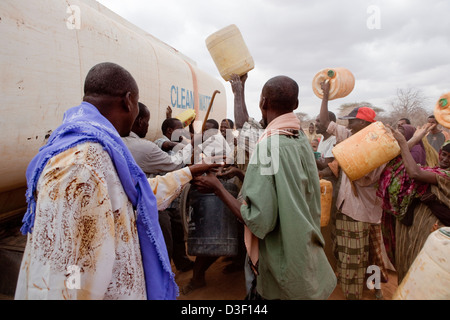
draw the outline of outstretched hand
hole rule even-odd
[[[229,81],[231,85],[233,93],[235,94],[238,92],[242,92],[243,90],[243,84],[240,77],[236,74],[232,74]]]
[[[426,123],[426,124],[422,126],[418,126],[415,131],[413,137],[416,137],[421,140],[424,137],[438,125],[434,123]]]
[[[409,141],[410,145],[414,145],[421,141],[436,125],[437,124],[426,123],[428,124],[426,124],[422,126],[418,126],[415,131],[413,136]],[[385,126],[388,127],[391,131],[394,137],[398,142],[401,146],[401,143],[408,143],[408,142],[402,133],[388,124]]]
[[[391,125],[387,124],[386,123],[386,127],[390,129],[394,138],[397,140],[399,144],[403,143],[407,143],[405,136],[399,131],[398,130],[393,128]]]
[[[169,105],[166,109],[166,119],[172,118],[172,109]]]
[[[240,76],[236,74],[231,74],[229,82],[230,82],[232,89],[232,90],[234,94],[243,92],[244,90],[245,83],[248,77],[248,75],[247,73],[241,76]]]
[[[224,165],[225,164],[217,163],[207,163],[203,162],[201,163],[200,163],[189,166],[189,168],[193,177],[199,176],[212,170],[216,168],[223,167]]]
[[[216,176],[216,175],[211,172],[209,172],[209,173],[205,175],[197,176],[193,179],[191,183],[195,186],[198,191],[202,193],[214,193],[217,189],[221,183],[217,177]]]
[[[321,83],[321,86],[323,93],[324,96],[328,97],[330,89],[330,82],[329,80],[325,80],[325,81]]]
[[[228,167],[224,167],[223,170],[219,171],[216,175],[217,177],[225,179],[230,179],[237,176],[241,181],[243,181],[245,174],[242,170],[234,166],[230,166]]]

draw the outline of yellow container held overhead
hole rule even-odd
[[[393,300],[450,300],[450,227],[445,227],[431,233],[420,252],[409,269],[408,272],[394,294]]]
[[[183,127],[187,127],[188,126],[195,120],[196,116],[196,114],[194,110],[189,109],[181,113],[174,117],[181,121],[183,125]]]
[[[327,226],[330,220],[330,217],[332,201],[333,187],[331,182],[323,179],[320,180],[321,196],[321,227],[323,227]]]
[[[316,74],[313,79],[312,84],[313,91],[318,98],[323,99],[323,92],[321,87],[321,83],[327,80],[330,82],[329,100],[332,100],[345,97],[349,95],[353,91],[355,84],[355,77],[348,69],[339,67],[337,68],[327,68],[323,69]]]
[[[233,24],[210,35],[206,40],[206,45],[221,75],[225,81],[229,81],[232,74],[236,74],[241,76],[248,72],[254,68],[254,61],[249,51],[240,31],[236,25]]]
[[[342,169],[351,181],[357,180],[384,164],[391,160],[400,154],[400,147],[390,131],[384,126],[382,122],[378,121],[368,126],[335,146],[332,150],[332,152]]]
[[[450,92],[441,96],[435,107],[434,114],[436,119],[438,123],[445,127],[450,129]]]

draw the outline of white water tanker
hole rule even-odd
[[[196,110],[197,120],[203,120],[215,90],[222,92],[214,100],[213,108],[209,117],[219,121],[226,117],[226,92],[221,81],[197,68],[195,62],[168,45],[130,23],[94,0],[42,0],[38,1],[22,0],[1,0],[0,5],[0,79],[1,83],[0,106],[0,218],[16,213],[26,206],[24,194],[26,182],[25,174],[27,166],[51,133],[61,124],[64,112],[82,101],[84,80],[88,71],[98,63],[107,61],[117,63],[129,71],[137,81],[140,89],[140,100],[150,108],[151,116],[148,139],[153,140],[161,136],[160,127],[166,116],[166,108],[171,105],[174,116],[188,109]]]

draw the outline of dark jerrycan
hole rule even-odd
[[[229,209],[215,194],[211,193],[205,194],[198,192],[195,188],[191,186],[188,196],[189,209],[190,213],[188,236],[187,240],[188,254],[192,256],[232,256],[237,255],[239,242],[238,237],[238,228],[242,226]],[[224,186],[234,197],[238,197],[238,187],[233,183],[221,181]]]

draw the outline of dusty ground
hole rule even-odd
[[[193,291],[187,295],[180,294],[178,300],[242,300],[245,296],[245,287],[244,272],[240,271],[229,274],[225,274],[222,272],[225,266],[230,263],[223,258],[220,258],[206,271],[206,287],[201,288]],[[396,273],[391,271],[389,274],[389,282],[381,284],[383,295],[385,300],[391,300],[394,293],[397,287],[397,280]],[[188,283],[192,276],[192,271],[186,272],[175,272],[177,284],[181,287]],[[328,300],[345,300],[342,291],[338,285]],[[373,290],[365,289],[363,296],[363,300],[376,300]]]
[[[180,293],[179,300],[243,300],[246,294],[244,272],[240,271],[225,275],[222,271],[230,262],[223,258],[219,258],[207,271],[205,276],[207,285],[205,287],[195,290],[188,295],[184,295]],[[384,300],[391,300],[398,286],[396,273],[389,270],[389,279],[387,283],[381,283],[381,288]],[[331,241],[330,226],[321,229],[325,242],[325,252],[332,267],[335,271],[336,262],[331,251]],[[180,288],[188,283],[192,276],[192,271],[184,272],[179,272],[174,270],[176,277],[176,281]],[[345,298],[339,284],[338,284],[331,296],[330,295],[329,300],[345,300]],[[363,300],[376,300],[374,291],[365,288],[363,295]],[[195,256],[190,258],[195,261]]]
[[[244,274],[243,270],[227,274],[223,273],[223,269],[231,262],[222,257],[217,260],[206,272],[206,286],[196,290],[187,295],[180,294],[178,300],[243,300],[246,294]],[[389,274],[389,282],[381,284],[384,298],[386,300],[391,300],[394,293],[397,287],[397,278],[396,273],[391,271]],[[182,287],[188,283],[192,276],[192,271],[184,272],[176,271],[174,267],[175,278],[178,285]],[[13,240],[5,241],[11,246],[24,247],[26,243],[26,237],[17,237],[18,231],[9,238]],[[339,285],[338,285],[328,300],[344,300],[344,297]],[[366,288],[363,294],[363,300],[375,300],[374,292]],[[334,263],[332,260],[329,246],[326,246],[325,250],[332,266],[334,267]],[[322,228],[322,232],[326,241],[329,242],[329,235],[328,230]],[[9,300],[13,298],[12,296],[0,295],[0,300]],[[190,258],[194,260],[195,256]]]

